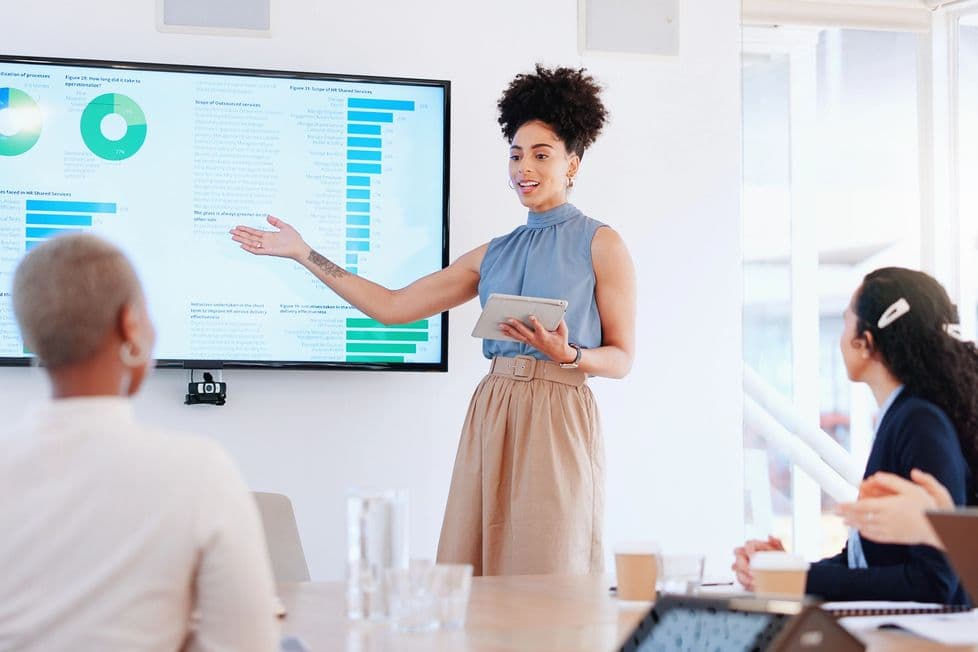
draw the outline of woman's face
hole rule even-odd
[[[866,340],[857,333],[858,318],[852,307],[858,297],[859,289],[857,289],[844,313],[844,330],[840,339],[840,347],[848,377],[852,381],[857,382],[861,380],[865,369],[869,362],[869,358]]]
[[[510,147],[509,177],[522,204],[533,212],[542,212],[559,206],[567,201],[568,179],[576,175],[579,164],[579,156],[568,152],[564,143],[549,126],[540,121],[530,121],[521,126],[515,134]]]

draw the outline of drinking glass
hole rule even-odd
[[[407,567],[408,557],[408,501],[407,492],[403,490],[379,490],[354,488],[347,491],[347,613],[349,618],[382,621],[388,617],[388,608],[384,572],[389,569],[402,569]]]
[[[439,622],[438,603],[435,592],[435,574],[433,566],[429,564],[412,564],[407,568],[390,568],[385,571],[386,586],[390,609],[390,622],[394,629],[401,632],[417,633],[433,631],[438,628]]]
[[[440,623],[444,629],[462,629],[465,623],[470,591],[473,568],[471,564],[440,564],[434,567],[435,579],[435,592],[437,597]]]
[[[662,556],[661,565],[661,571],[658,579],[657,590],[663,593],[692,594],[697,592],[702,584],[705,560],[705,556],[701,554],[668,554]]]

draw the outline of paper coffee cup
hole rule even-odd
[[[620,544],[615,547],[615,553],[617,584],[617,595],[620,600],[641,601],[651,601],[655,599],[656,586],[661,562],[659,545],[649,542],[633,542]]]
[[[800,597],[804,597],[808,569],[810,565],[806,560],[796,555],[781,551],[759,551],[752,556],[750,562],[750,571],[754,579],[754,589],[756,593],[787,595]]]

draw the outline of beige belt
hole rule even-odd
[[[561,368],[557,362],[540,360],[530,356],[519,355],[514,357],[494,357],[491,364],[490,373],[520,381],[529,381],[535,378],[577,387],[584,385],[587,377],[586,373],[579,369],[569,369]]]

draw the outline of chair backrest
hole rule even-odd
[[[262,520],[274,575],[277,582],[309,581],[310,577],[298,531],[292,503],[287,496],[275,493],[253,492]]]

